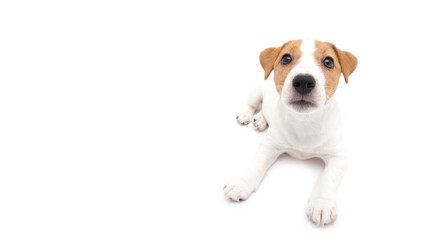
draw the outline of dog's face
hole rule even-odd
[[[357,58],[352,54],[348,52],[340,50],[330,43],[311,40],[296,40],[288,42],[277,48],[268,48],[262,51],[260,55],[260,62],[265,71],[265,78],[266,80],[273,69],[276,89],[280,95],[283,102],[292,109],[298,112],[305,113],[311,112],[323,106],[333,95],[336,91],[341,73],[344,75],[346,83],[348,83],[348,77],[355,69],[357,65]]]

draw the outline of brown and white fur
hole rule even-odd
[[[240,176],[229,182],[224,188],[224,193],[227,198],[235,201],[246,200],[252,193],[256,191],[263,177],[269,168],[281,154],[286,153],[298,159],[321,158],[325,163],[325,168],[318,180],[309,200],[306,212],[308,217],[317,225],[323,226],[334,221],[337,215],[336,192],[347,166],[345,150],[343,144],[339,110],[334,98],[332,98],[337,88],[341,72],[348,84],[348,76],[354,71],[357,65],[357,58],[351,53],[340,50],[330,43],[313,40],[296,40],[287,42],[280,47],[264,49],[260,55],[260,62],[265,72],[265,80],[274,69],[274,82],[269,80],[252,90],[249,94],[247,106],[237,118],[238,122],[242,124],[248,124],[254,118],[254,126],[260,131],[269,127],[255,155],[253,164]],[[310,89],[308,93],[300,90],[298,81],[300,76],[308,75],[313,84],[303,86]],[[282,62],[282,57],[288,58],[288,54],[291,61]],[[332,59],[332,65],[328,60]]]

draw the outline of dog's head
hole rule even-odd
[[[344,75],[345,81],[348,84],[348,78],[355,69],[357,65],[357,58],[352,54],[348,52],[340,50],[330,43],[312,40],[295,40],[287,42],[280,47],[274,48],[268,48],[262,51],[260,55],[260,62],[265,72],[264,78],[267,79],[270,73],[274,70],[274,78],[276,89],[280,95],[283,102],[295,111],[305,113],[313,111],[324,105],[333,95],[336,91],[341,73]]]

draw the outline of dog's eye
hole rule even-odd
[[[331,69],[335,68],[334,67],[334,62],[332,58],[330,57],[326,57],[323,61],[323,65],[328,68]]]
[[[284,65],[286,65],[292,62],[292,58],[289,54],[285,54],[282,58],[281,60],[281,64]]]

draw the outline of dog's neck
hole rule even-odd
[[[291,139],[289,142],[297,144],[304,147],[314,146],[326,140],[340,130],[334,126],[338,126],[337,121],[339,121],[339,114],[334,111],[338,111],[336,101],[331,98],[327,103],[315,111],[310,113],[299,113],[291,109],[282,102],[279,101],[276,111],[277,117],[279,120],[276,127],[280,129],[282,134]]]

